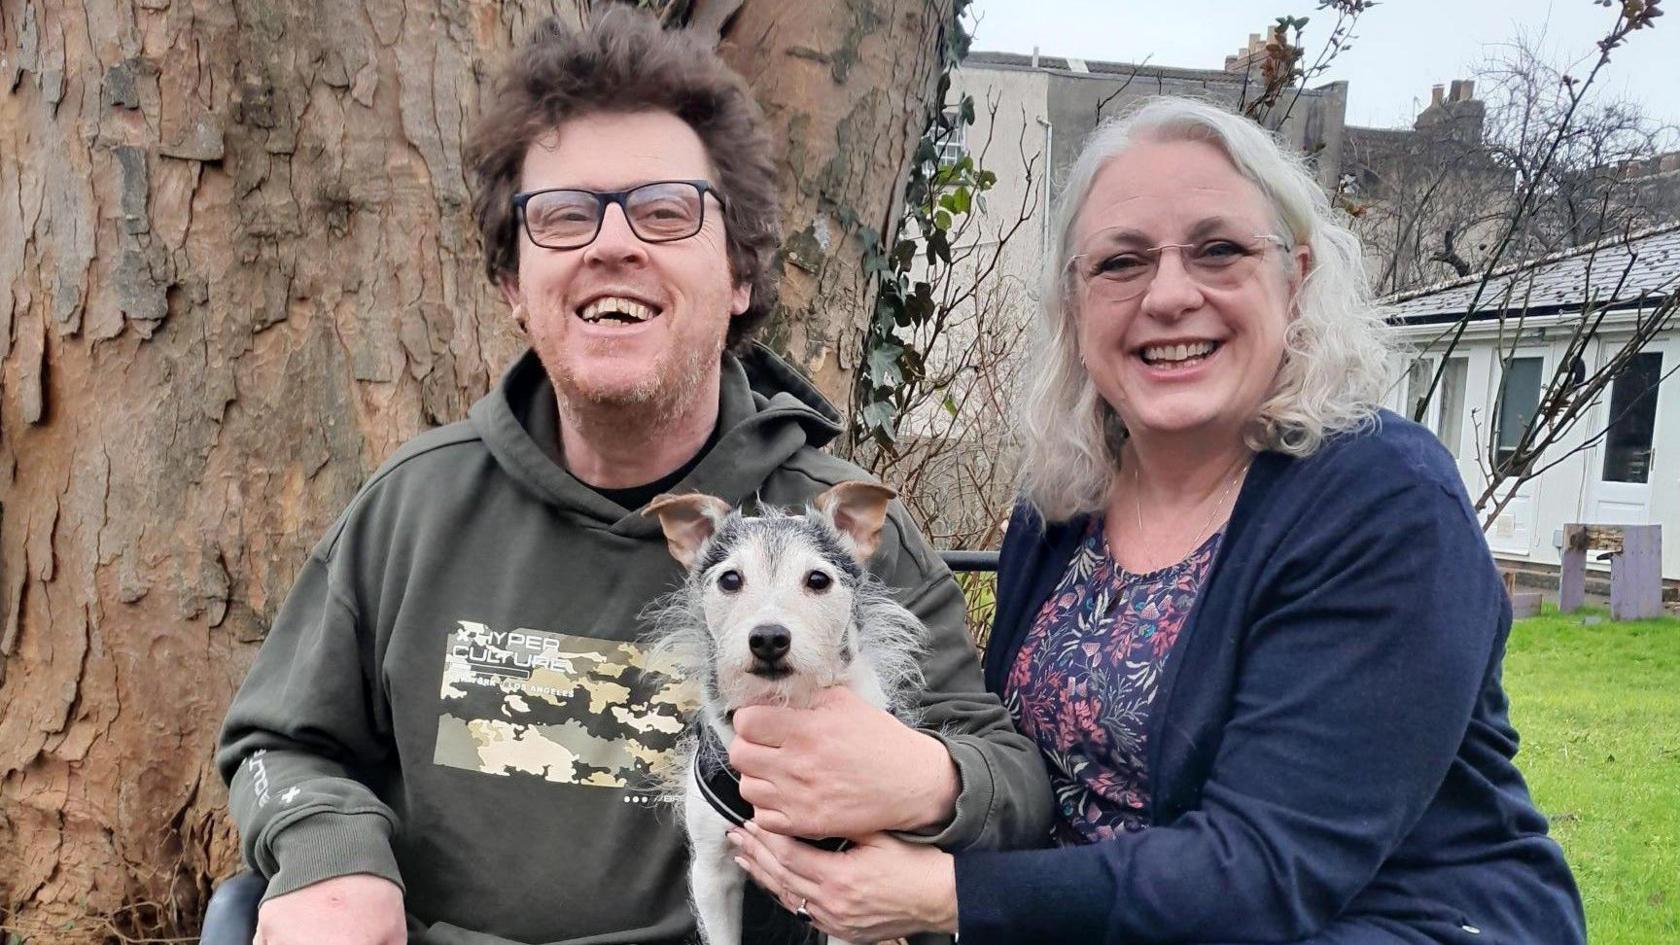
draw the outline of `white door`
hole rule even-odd
[[[1494,454],[1490,459],[1495,468],[1507,461],[1525,429],[1537,412],[1541,390],[1550,376],[1545,349],[1519,349],[1503,368],[1496,360],[1493,373]],[[1491,549],[1501,553],[1526,556],[1534,552],[1537,499],[1541,476],[1522,484],[1488,529],[1487,538]],[[1498,494],[1504,497],[1509,484],[1500,487]]]
[[[1654,345],[1639,353],[1611,384],[1608,396],[1602,399],[1593,432],[1606,431],[1597,451],[1590,505],[1591,522],[1607,524],[1647,524],[1650,520],[1651,486],[1657,413],[1661,406],[1659,383],[1667,360],[1660,346]]]

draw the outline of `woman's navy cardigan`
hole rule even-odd
[[[1429,431],[1386,411],[1362,431],[1336,436],[1306,460],[1271,452],[1257,456],[1239,496],[1217,557],[1169,660],[1146,728],[1152,827],[1090,846],[1029,851],[961,853],[956,862],[961,941],[966,945],[997,943],[1199,943],[1288,942],[1573,945],[1586,941],[1581,903],[1569,871],[1512,760],[1518,746],[1500,681],[1501,659],[1511,620],[1508,600],[1452,459]],[[984,665],[988,687],[999,693],[1025,634],[1080,543],[1088,518],[1046,525],[1023,506],[1012,519],[1001,556],[995,626]]]

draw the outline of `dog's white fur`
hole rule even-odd
[[[735,736],[729,719],[733,710],[751,704],[805,705],[826,686],[846,685],[869,702],[914,725],[914,696],[924,687],[917,660],[925,645],[925,626],[862,567],[875,549],[892,491],[875,484],[851,481],[826,490],[802,516],[772,510],[749,518],[717,498],[702,495],[660,496],[644,513],[659,517],[673,555],[690,570],[683,586],[650,607],[655,650],[688,679],[699,682],[702,719],[726,751]],[[683,739],[671,776],[680,780],[682,812],[691,847],[690,886],[702,936],[707,945],[738,945],[741,938],[741,899],[746,875],[735,863],[725,835],[731,824],[702,797],[693,774],[697,764],[709,771],[727,759],[699,757],[700,741],[691,735]],[[791,640],[784,662],[790,673],[774,680],[752,671],[763,666],[748,648],[752,629],[769,623],[787,628]],[[805,584],[812,571],[823,571],[833,583],[816,591]],[[731,570],[741,577],[741,586],[729,592],[719,586],[720,577]],[[836,562],[837,555],[848,555],[857,565],[855,578]]]

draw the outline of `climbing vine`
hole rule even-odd
[[[891,245],[867,228],[860,228],[860,237],[865,243],[864,271],[875,280],[876,299],[863,342],[853,394],[853,443],[869,441],[889,450],[896,439],[899,422],[908,399],[907,390],[928,378],[925,332],[917,332],[940,317],[943,305],[935,289],[939,277],[953,266],[952,243],[964,220],[983,207],[983,195],[997,183],[997,174],[982,167],[974,155],[952,145],[962,142],[977,116],[974,98],[966,93],[950,102],[952,72],[967,53],[971,35],[963,19],[971,0],[955,0],[949,29],[941,45],[941,71],[925,131],[913,156],[904,190],[903,211]],[[956,410],[949,395],[943,399],[947,410]]]

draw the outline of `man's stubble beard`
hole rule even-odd
[[[541,349],[537,352],[553,385],[562,417],[573,427],[613,428],[626,431],[657,429],[668,426],[692,408],[713,371],[719,370],[726,341],[721,335],[710,345],[688,345],[683,338],[656,358],[656,363],[631,385],[592,385],[563,369],[562,357],[544,357]]]

